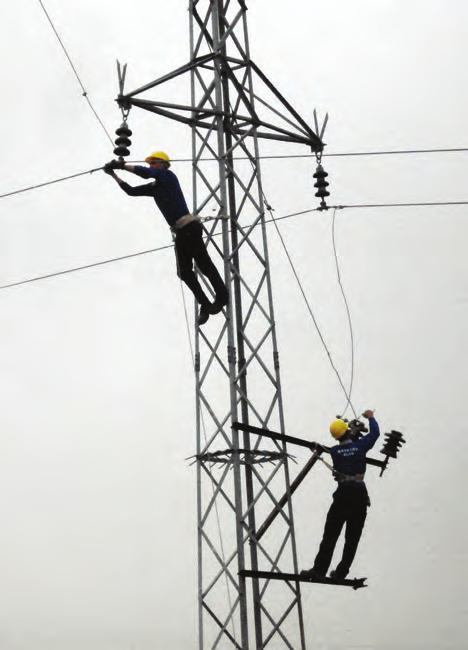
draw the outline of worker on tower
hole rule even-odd
[[[114,178],[124,192],[131,196],[145,196],[152,197],[175,235],[175,249],[178,275],[190,288],[200,306],[197,323],[201,325],[207,322],[210,314],[219,313],[228,302],[228,291],[216,267],[209,256],[202,236],[203,230],[199,217],[192,215],[189,211],[177,177],[170,169],[170,158],[165,152],[159,151],[150,154],[145,160],[149,167],[128,164],[115,159],[104,166],[104,171]],[[193,260],[196,263],[198,270],[206,276],[212,285],[215,293],[215,301],[211,303],[201,286],[193,269]],[[116,175],[115,169],[125,170],[145,179],[151,179],[151,182],[136,186],[131,186]]]
[[[340,580],[346,578],[356,553],[370,503],[364,479],[367,452],[373,447],[380,434],[379,427],[372,410],[367,410],[362,414],[369,422],[369,433],[361,438],[354,440],[346,422],[340,418],[330,424],[330,433],[340,443],[329,449],[333,463],[333,473],[339,485],[333,495],[333,501],[328,512],[322,540],[312,568],[301,572],[301,576],[308,578],[325,577],[329,568],[337,541],[344,524],[346,524],[345,539],[342,558],[335,570],[330,573],[331,579]]]

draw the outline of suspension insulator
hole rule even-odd
[[[120,157],[129,156],[130,154],[130,150],[123,146],[117,146],[113,151],[114,154]]]
[[[315,196],[323,199],[331,194],[326,189],[329,184],[325,179],[329,175],[323,168],[320,163],[317,167],[316,172],[312,175],[316,180],[314,185],[317,189]]]
[[[125,137],[119,137],[115,139],[115,144],[119,146],[120,145],[124,145],[122,146],[128,147],[131,145],[131,141],[129,138]]]
[[[385,455],[392,458],[396,458],[401,446],[406,442],[401,433],[393,430],[389,433],[385,433],[385,442],[380,452]]]
[[[127,124],[124,122],[115,132],[118,136],[129,137],[132,135],[132,131],[128,128]]]

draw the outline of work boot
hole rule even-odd
[[[336,580],[342,580],[346,579],[347,573],[339,573],[337,569],[330,571],[330,578]]]
[[[222,311],[222,310],[227,304],[227,299],[222,299],[216,298],[214,302],[210,305],[209,309],[209,313],[213,315],[218,313]]]
[[[210,305],[208,304],[202,304],[200,308],[198,318],[196,323],[200,326],[204,324],[208,321],[210,314]]]
[[[300,576],[304,578],[324,578],[325,574],[318,571],[314,568],[312,568],[308,570],[303,570],[300,572]]]

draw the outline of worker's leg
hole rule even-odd
[[[192,254],[198,268],[201,273],[206,276],[212,285],[215,292],[215,300],[222,306],[226,305],[228,301],[228,292],[225,284],[215,265],[211,259],[202,237],[203,230],[200,223],[196,222],[190,224],[184,228],[191,228],[193,234],[192,241],[193,247]]]
[[[203,306],[208,307],[210,303],[199,282],[193,268],[193,262],[194,238],[187,226],[176,232],[175,243],[175,249],[177,268],[177,274],[183,282],[187,285],[194,295],[198,303]]]
[[[345,578],[349,571],[357,550],[360,539],[366,518],[368,502],[367,491],[359,486],[351,504],[350,505],[348,515],[346,519],[345,540],[342,558],[335,571],[335,577],[340,578]]]
[[[317,555],[314,562],[313,570],[319,575],[326,575],[331,562],[334,550],[339,536],[346,518],[346,511],[344,507],[342,495],[339,488],[334,494],[333,501],[327,515],[323,536]]]

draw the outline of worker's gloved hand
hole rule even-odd
[[[363,414],[361,415],[367,419],[373,418],[374,416],[374,411],[369,409],[361,413]]]
[[[115,168],[111,165],[110,161],[109,163],[106,163],[103,168],[104,172],[107,174],[113,175],[114,174],[114,170]]]
[[[123,169],[125,164],[126,163],[122,160],[116,160],[114,159],[109,162],[105,165],[105,169],[107,167],[111,170],[119,169]]]

